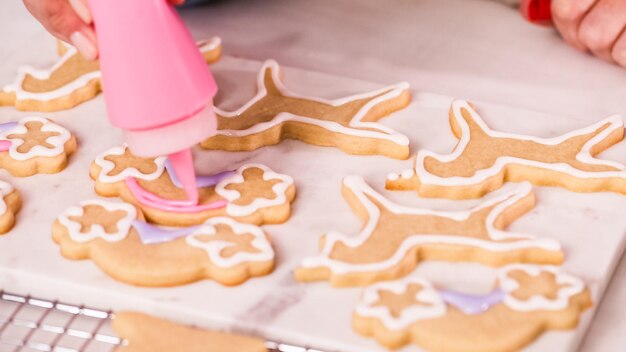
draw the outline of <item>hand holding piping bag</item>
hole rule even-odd
[[[23,0],[26,7],[33,16],[52,34],[60,40],[70,43],[77,48],[86,59],[93,60],[97,58],[98,52],[95,34],[92,27],[93,19],[91,12],[88,5],[88,0]],[[174,5],[182,5],[186,0],[167,0]]]
[[[197,205],[198,195],[191,151],[191,147],[215,133],[217,123],[213,107],[213,98],[218,90],[215,82],[192,37],[172,5],[183,1],[167,0],[89,0],[88,5],[83,1],[54,0],[67,12],[71,6],[86,6],[74,15],[85,20],[79,30],[83,31],[85,38],[94,34],[98,44],[97,56],[100,60],[104,93],[109,119],[114,126],[124,130],[127,144],[135,155],[146,157],[168,155],[173,168],[188,196],[189,205]],[[68,35],[58,29],[53,32],[64,38]],[[85,51],[93,57],[91,49]],[[69,34],[71,39],[77,34]],[[92,21],[92,25],[85,24]]]

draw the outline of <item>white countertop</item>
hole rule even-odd
[[[183,11],[196,37],[222,36],[226,54],[259,60],[273,58],[284,65],[378,82],[409,81],[414,89],[551,113],[561,117],[484,104],[480,105],[492,127],[547,136],[580,127],[614,113],[626,112],[624,97],[626,72],[571,50],[548,30],[524,24],[514,11],[491,1],[396,1],[392,7],[377,1],[320,1],[312,2],[256,1],[224,1],[212,6]],[[359,225],[339,195],[340,176],[350,173],[363,174],[378,190],[386,172],[400,170],[412,164],[376,157],[352,158],[330,149],[313,147],[290,141],[268,152],[237,154],[221,165],[236,164],[250,156],[296,178],[300,190],[293,218],[287,225],[267,227],[279,239],[277,251],[283,256],[277,270],[270,278],[254,280],[238,290],[224,290],[210,281],[174,289],[150,290],[133,288],[113,282],[88,262],[77,263],[62,259],[49,239],[48,224],[54,219],[43,216],[34,191],[46,192],[48,181],[66,188],[63,181],[73,180],[71,187],[85,190],[60,197],[59,205],[66,206],[91,194],[90,180],[71,175],[86,175],[86,165],[94,154],[119,141],[119,133],[88,140],[69,169],[52,180],[48,175],[13,181],[17,186],[28,190],[22,220],[30,214],[43,222],[21,223],[14,234],[0,238],[2,281],[4,288],[22,288],[102,305],[108,302],[120,308],[136,306],[173,316],[184,316],[207,325],[228,325],[240,317],[250,317],[248,322],[237,326],[242,329],[255,328],[268,336],[348,350],[374,349],[374,344],[351,333],[347,319],[359,290],[332,291],[324,284],[300,286],[291,283],[289,272],[302,255],[314,253],[318,235],[332,228],[354,233]],[[538,188],[539,204],[535,211],[515,223],[512,229],[560,239],[568,251],[566,269],[588,280],[597,296],[603,289],[605,275],[623,244],[626,219],[620,215],[626,208],[626,198],[609,194],[581,195],[556,189]],[[47,42],[42,30],[29,17],[19,1],[0,3],[0,22],[4,31],[0,55],[0,82],[11,81],[16,65],[26,62],[43,65],[50,62],[53,44]],[[446,151],[455,144],[448,130],[444,101],[420,94],[411,107],[383,123],[402,131],[411,125],[412,152],[424,145]],[[595,316],[582,351],[613,351],[626,342],[626,319],[622,315],[626,301],[626,262],[619,264],[616,276]],[[340,82],[324,92],[327,98],[376,86],[369,84],[319,75],[319,79],[303,83],[304,72],[287,70],[287,82],[304,93],[322,91],[325,82]],[[94,126],[105,126],[101,98],[68,112],[51,114],[84,138]],[[564,344],[573,347],[581,336],[582,327],[574,333],[550,333],[531,349]],[[216,65],[217,78],[227,70],[248,70],[246,81],[254,76],[255,63],[228,59]],[[329,318],[313,306],[345,302],[337,306],[334,324],[312,324]],[[231,298],[245,300],[252,288],[260,297],[235,308],[219,300],[223,291]],[[603,155],[611,159],[626,162],[626,147],[623,143]],[[254,92],[250,83],[230,101],[234,105]],[[314,210],[325,200],[324,207],[344,216],[329,217]],[[0,119],[24,115],[9,109],[0,109]],[[391,197],[408,203],[415,200],[411,194],[395,194]],[[321,171],[326,163],[343,166],[331,172]],[[23,249],[33,244],[29,234],[40,239],[27,254]],[[446,270],[423,264],[421,272]],[[199,314],[197,307],[203,307],[212,314]],[[105,299],[96,293],[117,293]],[[433,130],[443,137],[432,141]],[[74,118],[84,120],[74,127]],[[586,313],[583,326],[592,316]]]

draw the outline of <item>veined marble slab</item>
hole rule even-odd
[[[0,175],[22,191],[25,204],[14,230],[0,238],[0,285],[3,289],[113,309],[134,309],[208,327],[248,332],[276,340],[334,351],[348,352],[385,351],[372,340],[355,334],[351,328],[351,314],[361,292],[360,288],[331,288],[328,283],[300,284],[293,281],[291,272],[305,256],[316,254],[319,236],[332,229],[356,235],[361,224],[340,195],[341,177],[351,174],[360,174],[376,189],[392,199],[407,205],[429,205],[438,209],[458,209],[472,206],[476,201],[454,201],[418,198],[414,192],[384,192],[386,174],[410,167],[414,160],[401,161],[378,156],[350,156],[336,149],[311,146],[295,140],[251,152],[233,153],[195,150],[198,172],[208,173],[236,167],[248,161],[263,163],[277,171],[295,177],[298,194],[290,221],[282,225],[265,226],[265,230],[272,236],[278,258],[276,271],[268,277],[253,279],[238,287],[225,287],[210,281],[170,288],[139,288],[116,282],[103,273],[90,261],[71,261],[62,257],[50,234],[50,225],[65,207],[95,196],[87,168],[97,153],[122,142],[121,133],[109,126],[101,96],[72,110],[41,115],[54,119],[73,131],[79,139],[79,150],[65,171],[56,175],[41,175],[22,179],[12,178],[3,170]],[[597,306],[624,247],[626,224],[626,196],[608,193],[578,194],[555,188],[538,188],[536,208],[513,224],[511,230],[557,239],[563,244],[567,257],[564,268],[588,282]],[[441,152],[451,151],[456,141],[449,128],[447,114],[451,98],[414,91],[413,103],[409,107],[382,120],[384,124],[410,136],[412,154],[422,147]],[[549,137],[584,126],[586,122],[475,101],[486,121],[493,129]],[[212,67],[221,89],[216,102],[220,107],[231,110],[255,95],[257,73],[261,62],[226,57]],[[375,89],[384,85],[353,80],[290,68],[284,68],[285,85],[298,93],[333,98]],[[481,292],[490,282],[492,269],[474,264],[453,264],[429,262],[419,266],[416,272],[439,283]],[[525,350],[530,351],[572,351],[576,349],[592,318],[594,310],[587,310],[577,330],[547,333]],[[37,47],[29,45],[31,55],[19,54],[0,67],[0,78],[11,77],[12,62],[28,62]],[[626,164],[626,145],[624,141],[601,156]],[[27,114],[4,108],[0,110],[0,122],[15,120]],[[416,346],[401,351],[417,351]]]

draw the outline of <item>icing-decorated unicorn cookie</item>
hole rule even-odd
[[[18,191],[10,184],[0,180],[0,234],[5,234],[14,227],[16,214],[21,209],[21,198]]]
[[[5,169],[13,175],[22,177],[42,173],[50,174],[59,172],[66,167],[69,157],[77,148],[76,138],[65,128],[47,119],[39,117],[27,117],[15,122],[0,123],[0,167]]]
[[[201,143],[202,148],[235,151],[248,151],[279,143],[285,139],[295,139],[314,145],[336,147],[349,154],[366,155],[382,155],[394,158],[405,159],[409,157],[409,141],[407,137],[377,122],[380,119],[407,106],[411,100],[408,83],[402,83],[375,91],[331,101],[297,95],[288,91],[283,85],[279,66],[275,61],[267,61],[262,67],[258,77],[258,94],[236,111],[228,112],[217,109],[218,121],[218,133]]]
[[[347,236],[333,231],[322,237],[320,242],[321,254],[315,257],[305,258],[300,267],[294,272],[298,281],[330,280],[333,286],[367,285],[376,281],[394,279],[405,275],[417,266],[421,260],[430,260],[475,262],[496,266],[519,262],[545,264],[560,264],[564,258],[560,244],[555,240],[535,237],[531,235],[504,231],[507,225],[534,207],[534,194],[529,183],[521,184],[511,191],[485,198],[477,207],[464,211],[437,211],[425,208],[403,206],[392,202],[370,188],[361,177],[349,176],[343,180],[343,195],[356,214],[366,222],[358,236]]]
[[[140,210],[128,203],[99,200],[90,200],[65,210],[53,224],[52,233],[54,241],[59,244],[63,255],[70,259],[90,259],[106,273],[115,279],[131,284],[143,286],[173,286],[204,279],[212,279],[225,285],[237,285],[253,277],[269,274],[274,268],[274,252],[268,238],[261,228],[255,225],[240,223],[228,217],[214,217],[199,225],[181,228],[162,228],[146,223]]]
[[[95,187],[97,194],[108,197],[119,197],[139,207],[149,221],[159,224],[173,226],[185,226],[201,224],[208,218],[219,216],[227,216],[242,222],[257,224],[271,224],[284,222],[289,218],[291,203],[295,197],[295,186],[291,177],[274,172],[265,166],[256,164],[245,165],[234,171],[226,171],[214,175],[197,177],[199,196],[199,203],[191,205],[186,200],[187,195],[165,157],[143,158],[133,156],[125,145],[108,150],[97,157],[90,169],[90,175],[96,182]]]
[[[425,280],[415,277],[406,278],[402,280],[380,283],[366,288],[353,315],[353,327],[359,334],[373,337],[381,344],[389,348],[396,348],[412,343],[429,351],[470,352],[501,351],[517,351],[533,341],[545,331],[559,329],[571,329],[576,326],[582,313],[592,305],[590,294],[581,280],[563,272],[556,267],[515,264],[499,269],[495,287],[485,296],[438,289]]]
[[[50,69],[38,70],[28,66],[20,67],[15,82],[0,89],[0,106],[14,106],[17,110],[30,111],[55,111],[69,109],[93,98],[101,92],[101,74],[98,62],[84,59],[75,48],[59,41],[58,45],[59,59]],[[221,41],[218,37],[206,41],[202,41],[197,44],[208,64],[219,60],[221,52]]]
[[[406,170],[400,174],[390,174],[387,179],[387,188],[394,190],[417,190],[421,196],[432,197],[442,197],[454,199],[477,198],[500,187],[507,181],[527,181],[544,186],[559,186],[576,192],[601,192],[605,191],[626,193],[626,172],[623,165],[613,162],[596,159],[595,156],[624,138],[624,126],[621,117],[613,116],[588,127],[553,138],[542,138],[494,131],[489,128],[474,109],[470,103],[461,100],[453,102],[450,112],[450,122],[453,133],[460,140],[451,154],[442,155],[426,150],[419,151],[416,157],[414,169]]]
[[[137,312],[116,312],[112,324],[112,328],[116,334],[127,342],[116,352],[143,352],[154,351],[187,352],[195,351],[210,352],[267,352],[264,341],[260,339],[229,333],[213,331],[178,324]]]

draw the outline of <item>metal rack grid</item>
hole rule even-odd
[[[0,290],[0,352],[33,352],[37,351],[60,352],[106,352],[113,351],[119,346],[126,342],[115,335],[111,327],[111,319],[115,316],[111,310],[104,310],[51,300],[10,293]],[[296,346],[267,340],[266,346],[270,352],[326,352],[320,350]]]

